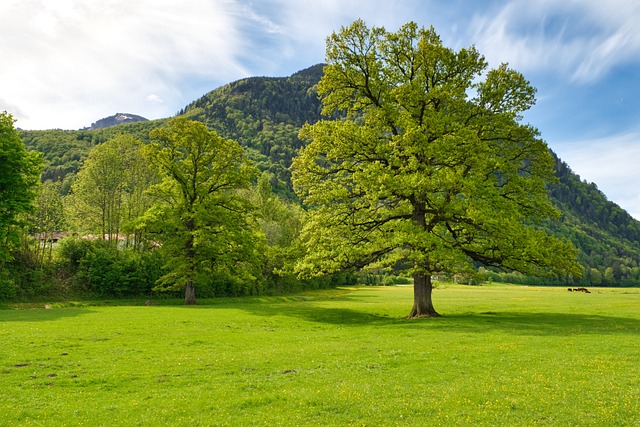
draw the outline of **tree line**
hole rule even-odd
[[[11,156],[23,163],[3,162],[2,176],[10,182],[0,188],[22,189],[13,202],[6,197],[16,191],[3,192],[3,208],[11,211],[11,218],[2,219],[3,259],[0,298],[27,298],[52,295],[82,295],[106,297],[148,296],[164,290],[173,295],[185,291],[185,303],[194,304],[196,287],[201,297],[252,295],[287,292],[350,283],[354,280],[346,274],[307,280],[295,278],[287,261],[296,258],[300,249],[297,239],[304,214],[300,207],[273,194],[269,172],[260,174],[237,142],[223,138],[202,123],[179,117],[150,132],[147,145],[128,133],[119,134],[92,147],[65,195],[61,190],[65,180],[48,180],[36,186],[41,174],[42,160],[40,153],[27,151],[13,126],[13,119],[6,113],[2,116],[4,129],[15,149],[2,158]]]

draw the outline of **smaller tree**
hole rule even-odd
[[[284,290],[283,285],[287,283],[298,282],[294,276],[293,269],[295,262],[303,255],[303,248],[299,237],[302,227],[304,211],[299,205],[285,200],[273,192],[272,182],[276,177],[270,173],[264,171],[257,181],[256,185],[249,190],[245,192],[245,196],[256,207],[258,218],[257,222],[265,238],[263,273],[274,289],[279,292]]]
[[[123,228],[131,223],[149,207],[144,201],[144,192],[153,182],[153,174],[147,161],[141,154],[141,143],[132,136],[123,134],[93,148],[79,173],[72,187],[72,194],[67,205],[69,217],[73,220],[77,229],[101,234],[99,238],[116,242]]]
[[[14,127],[14,119],[7,111],[0,113],[0,266],[5,262],[11,259],[10,249],[19,242],[20,234],[20,229],[24,223],[25,214],[32,210],[42,165],[41,154],[34,152],[28,152],[17,131]]]
[[[238,194],[238,189],[248,187],[257,170],[244,156],[244,151],[237,142],[225,139],[213,131],[209,131],[204,124],[178,117],[171,120],[165,127],[154,130],[150,134],[152,141],[146,148],[146,155],[157,167],[163,181],[151,189],[158,202],[147,212],[145,222],[155,233],[168,257],[167,272],[160,280],[159,287],[163,289],[185,289],[185,304],[195,304],[195,284],[211,281],[212,277],[245,275],[245,279],[252,280],[251,267],[257,265],[252,258],[258,257],[254,244],[256,236],[252,220],[253,206]]]
[[[600,286],[602,283],[602,275],[598,269],[596,268],[590,268],[589,272],[590,278],[590,284],[594,286]]]
[[[608,286],[611,286],[615,284],[615,280],[614,271],[612,267],[607,267],[605,270],[603,280],[604,280],[604,284]]]
[[[36,258],[41,265],[44,261],[48,250],[49,261],[51,260],[53,247],[53,233],[62,231],[64,224],[63,198],[60,193],[61,181],[55,182],[48,181],[40,187],[35,200],[35,210],[31,220],[36,239]]]
[[[276,177],[268,172],[264,172],[259,178],[255,186],[247,195],[248,199],[256,206],[259,216],[258,222],[265,235],[267,244],[272,247],[287,247],[293,245],[299,235],[302,224],[302,211],[299,205],[286,201],[273,192],[271,181]]]

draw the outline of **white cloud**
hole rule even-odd
[[[640,3],[626,0],[613,0],[606,2],[599,0],[570,0],[566,1],[544,0],[533,2],[525,0],[514,0],[503,5],[494,13],[489,12],[474,17],[471,26],[478,47],[494,65],[503,62],[508,62],[517,69],[525,72],[540,71],[563,73],[568,80],[584,83],[596,81],[613,68],[626,62],[637,61],[640,54],[640,32],[636,30],[640,17]]]
[[[566,141],[553,148],[560,158],[568,164],[575,173],[588,182],[594,182],[603,193],[611,200],[626,210],[635,218],[640,220],[640,177],[640,170],[637,165],[640,158],[640,130],[598,139],[575,141]]]
[[[174,0],[105,0],[98,2],[79,0],[1,0],[0,5],[0,51],[4,54],[0,71],[0,108],[7,108],[18,120],[18,126],[28,129],[49,128],[80,128],[117,111],[127,111],[151,118],[168,116],[214,87],[246,76],[290,73],[324,60],[324,40],[330,33],[360,17],[371,20],[371,26],[398,20],[398,26],[410,9],[407,4],[395,6],[386,1],[306,1],[274,0],[258,3],[245,0],[192,0],[185,2]]]
[[[162,98],[159,96],[155,94],[149,94],[149,95],[145,97],[145,100],[149,102],[156,103],[162,103],[164,102]]]
[[[180,86],[191,79],[222,83],[250,74],[237,58],[249,45],[237,29],[238,7],[235,2],[199,0],[180,2],[169,0],[110,0],[98,3],[79,0],[11,2],[0,4],[0,49],[3,53],[3,65],[0,71],[0,88],[5,104],[19,107],[11,110],[19,120],[17,125],[26,128],[60,127],[79,128],[100,118],[125,109],[132,112],[146,104],[145,98],[150,93],[174,103],[185,96]],[[167,116],[174,112],[157,107],[151,112]],[[181,99],[185,103],[193,99]]]
[[[174,0],[103,0],[99,2],[79,0],[1,0],[0,5],[0,50],[3,54],[3,66],[0,70],[0,94],[22,128],[80,128],[117,111],[127,111],[151,118],[166,117],[215,87],[249,75],[286,75],[324,60],[325,39],[332,32],[362,17],[371,25],[386,25],[393,29],[412,18],[416,6],[410,2],[391,2],[379,0],[333,0],[321,1],[267,0],[258,3],[247,0],[192,0],[185,2]]]

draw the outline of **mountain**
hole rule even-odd
[[[640,286],[640,222],[619,206],[610,200],[597,188],[596,184],[583,181],[571,170],[569,166],[555,155],[555,173],[558,181],[549,185],[549,194],[552,201],[562,214],[560,221],[548,224],[547,229],[557,235],[569,238],[580,251],[578,259],[585,268],[585,283],[609,285],[618,284]]]
[[[318,64],[287,77],[256,77],[239,80],[211,91],[182,109],[179,114],[205,123],[224,137],[236,140],[246,148],[248,155],[261,170],[269,170],[274,176],[272,183],[281,196],[296,200],[292,190],[289,167],[292,159],[304,144],[297,136],[300,128],[305,122],[313,123],[321,119],[321,106],[315,87],[322,75],[323,64]],[[586,270],[580,285],[640,285],[640,224],[616,204],[608,200],[595,184],[583,181],[554,153],[557,182],[549,184],[549,196],[562,215],[559,221],[549,221],[542,225],[549,233],[571,240],[580,250],[579,260]],[[64,180],[63,190],[68,187],[91,147],[107,140],[121,132],[131,133],[142,141],[147,141],[149,130],[164,124],[168,118],[94,130],[70,131],[23,131],[21,135],[28,147],[43,152],[47,165],[42,179]],[[510,275],[508,281],[537,284],[565,284],[565,277],[553,281]]]
[[[94,123],[89,127],[82,130],[93,130],[105,128],[119,125],[123,124],[139,122],[144,121],[149,121],[145,118],[134,114],[126,113],[116,113],[116,114],[99,120]]]
[[[297,136],[302,125],[307,122],[313,123],[321,119],[321,107],[315,87],[323,73],[323,64],[318,64],[286,77],[279,78],[265,77],[258,77],[242,79],[212,91],[190,104],[179,113],[192,119],[202,121],[223,136],[237,141],[247,148],[250,158],[263,170],[269,170],[277,179],[275,190],[288,197],[294,197],[292,188],[289,168],[292,159],[303,145]]]

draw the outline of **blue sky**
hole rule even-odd
[[[456,49],[474,44],[494,68],[503,61],[524,74],[538,90],[538,103],[524,118],[539,129],[550,147],[585,180],[595,183],[609,198],[640,219],[640,74],[640,3],[636,0],[511,0],[507,1],[433,0],[260,0],[1,0],[0,5],[0,110],[11,111],[21,129],[78,129],[117,112],[135,113],[151,119],[169,116],[212,89],[246,76],[285,76],[324,60],[325,39],[330,33],[358,18],[393,31],[410,20],[424,26],[433,25],[445,44]]]

